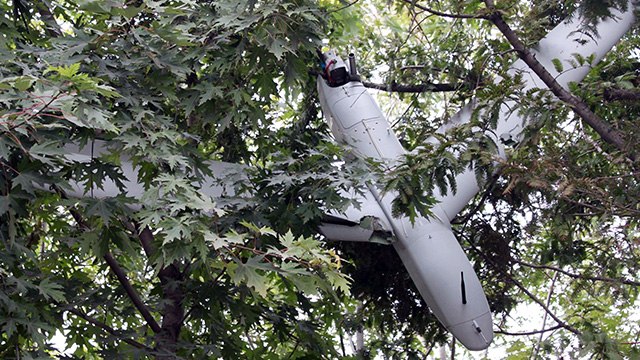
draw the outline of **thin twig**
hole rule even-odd
[[[326,12],[326,14],[330,14],[332,13],[341,11],[356,4],[360,0],[355,0],[350,3],[343,6],[337,9]]]
[[[364,81],[361,82],[365,87],[384,91],[402,93],[414,93],[437,92],[443,92],[454,91],[459,90],[462,86],[462,84],[455,85],[451,84],[443,84],[433,83],[419,84],[413,85],[392,83],[388,84],[381,84]]]
[[[463,231],[467,224],[467,223],[471,218],[474,215],[481,209],[485,202],[488,198],[493,190],[494,186],[501,175],[501,171],[497,171],[493,176],[491,181],[484,192],[481,198],[476,205],[470,212],[460,219],[456,216],[451,222],[451,224],[464,224]]]
[[[415,1],[411,0],[399,0],[416,7],[417,8],[437,16],[456,19],[488,19],[488,17],[484,15],[464,14],[454,14],[444,13],[427,7],[419,4]]]
[[[532,300],[544,309],[546,313],[554,319],[559,325],[568,330],[579,336],[582,336],[582,332],[562,320],[558,317],[540,300],[527,289],[518,281],[511,276],[511,281],[523,292]]]
[[[407,93],[443,92],[447,92],[459,90],[464,84],[446,84],[448,83],[440,84],[436,83],[414,84],[400,84],[396,83],[384,84],[374,83],[366,81],[361,81],[364,87],[388,92]],[[314,76],[322,75],[321,73],[314,69],[308,71],[309,75]]]
[[[579,336],[582,336],[582,332],[581,332],[561,319],[552,312],[547,306],[516,279],[512,276],[506,271],[500,267],[488,256],[482,251],[471,241],[468,241],[471,248],[484,258],[486,262],[505,275],[517,287],[526,295],[533,301],[543,308],[554,320],[564,328],[570,331]]]
[[[152,350],[143,344],[131,339],[122,337],[119,331],[96,319],[78,310],[74,309],[67,309],[67,311],[77,316],[98,327],[117,337],[128,344],[141,349]]]
[[[558,317],[539,299],[534,295],[525,287],[518,281],[514,278],[509,275],[507,275],[514,284],[515,285],[532,300],[544,309],[546,313],[547,313],[560,325],[564,328],[570,331],[579,336],[582,336],[582,332],[578,330],[564,321]]]
[[[498,330],[494,331],[496,334],[500,334],[512,336],[526,336],[539,334],[557,330],[563,328],[563,326],[561,325],[556,325],[556,326],[546,329],[539,330],[527,332],[519,332],[515,333],[502,330]]]
[[[295,349],[293,349],[288,357],[288,359],[291,359],[293,355],[294,355],[296,351],[299,346],[300,342],[298,341],[297,340],[294,348]]]
[[[574,274],[560,268],[548,265],[542,265],[532,264],[513,258],[512,259],[513,261],[521,265],[532,268],[539,269],[546,269],[561,273],[572,278],[577,279],[615,283],[619,283],[636,286],[640,286],[640,282],[624,279],[616,279],[604,277],[590,276],[578,274]]]
[[[559,273],[555,272],[551,282],[547,296],[546,302],[546,306],[549,307],[551,300],[555,284],[557,280],[558,274]],[[533,354],[531,359],[535,360],[537,357],[541,346],[544,333],[541,332]],[[548,313],[544,313],[543,320],[542,324],[541,329],[545,328],[548,317]]]
[[[270,263],[271,265],[275,267],[273,263],[266,258],[268,256],[276,257],[282,260],[287,260],[296,262],[304,266],[308,269],[312,268],[314,266],[309,262],[304,260],[298,259],[291,257],[284,257],[283,255],[271,252],[267,252],[248,247],[236,244],[229,244],[229,246],[242,250],[246,250],[251,252],[256,255],[265,256],[264,259]],[[230,248],[224,247],[229,251],[231,252]],[[286,251],[286,249],[282,249],[281,251]]]

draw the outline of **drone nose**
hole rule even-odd
[[[493,331],[490,311],[471,320],[455,325],[448,327],[448,329],[462,344],[470,350],[484,350],[490,345],[493,339]]]

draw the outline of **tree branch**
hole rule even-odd
[[[428,65],[407,65],[399,68],[399,70],[421,70],[426,69]],[[440,71],[439,69],[435,69],[435,70]]]
[[[383,91],[403,93],[412,93],[435,92],[455,91],[461,88],[464,85],[442,84],[429,83],[425,84],[411,85],[393,83],[387,84],[380,84],[364,81],[362,81],[363,86]],[[319,71],[312,69],[307,72],[312,76],[317,76],[322,74]]]
[[[125,273],[110,253],[106,252],[103,257],[118,280],[133,303],[150,327],[155,333],[159,333],[162,330],[146,306],[142,301],[130,282],[129,281]],[[89,227],[84,220],[79,212],[70,208],[70,212],[78,224],[87,229],[89,229]]]
[[[184,276],[178,263],[174,261],[175,262],[167,266],[162,265],[162,269],[157,273],[162,286],[163,298],[166,302],[162,314],[161,330],[160,335],[164,342],[159,346],[172,355],[175,351],[173,348],[177,342],[184,322],[187,317],[184,312],[184,291],[183,284]],[[136,234],[146,255],[150,258],[156,246],[152,245],[155,237],[147,225],[141,231],[139,224],[125,220],[124,224]],[[174,359],[169,355],[163,355],[156,357],[159,359]]]
[[[559,318],[539,299],[534,295],[527,289],[521,283],[511,276],[507,275],[514,284],[533,301],[543,308],[546,313],[554,319],[554,321],[564,328],[572,332],[577,335],[582,336],[582,332],[581,332],[575,328]]]
[[[521,332],[515,333],[502,330],[494,331],[495,333],[500,334],[515,336],[524,336],[540,334],[551,331],[555,331],[564,327],[560,325],[556,325],[556,326],[546,329],[528,332]]]
[[[141,236],[141,232],[137,223],[121,216],[120,215],[119,219],[123,226],[133,234],[135,235],[143,249],[147,257],[151,257],[152,252],[156,249],[152,246],[153,236],[148,227],[145,227],[142,232],[146,233]]]
[[[183,325],[186,318],[184,311],[184,290],[183,286],[184,276],[177,261],[166,266],[162,263],[162,269],[157,273],[162,286],[163,298],[166,302],[162,314],[161,331],[160,333],[164,343],[160,346],[171,354],[175,352],[173,348],[177,342]],[[139,225],[134,223],[134,227],[141,244],[147,256],[150,257],[155,249],[153,243],[154,237],[148,226],[139,231]],[[166,356],[159,356],[158,359],[164,359]],[[169,355],[166,359],[173,359]]]
[[[640,91],[634,90],[630,90],[611,88],[605,88],[603,94],[605,101],[640,101]]]
[[[143,230],[138,232],[138,237],[144,250],[146,254],[149,258],[155,249],[153,245],[153,235],[150,230],[149,227],[145,227]],[[136,223],[136,228],[137,230],[138,226]]]
[[[502,171],[501,170],[495,172],[493,176],[491,181],[486,188],[481,198],[471,211],[463,217],[457,215],[451,220],[450,224],[463,224],[466,228],[466,223],[470,220],[472,216],[476,214],[482,207],[490,195],[492,191],[494,186],[501,175]]]
[[[360,0],[355,0],[337,9],[332,10],[327,12],[326,14],[330,14],[332,13],[341,11],[356,4]]]
[[[499,271],[504,275],[526,295],[533,301],[543,308],[545,312],[549,314],[557,324],[579,336],[582,336],[582,332],[581,332],[558,317],[539,299],[517,280],[506,271],[500,267],[482,251],[471,241],[468,242],[471,248],[486,260],[488,264],[489,264]]]
[[[142,301],[130,282],[122,269],[117,263],[111,254],[107,252],[103,257],[123,287],[125,291],[135,306],[139,311],[148,324],[155,333],[158,333],[162,330],[146,306]]]
[[[419,4],[417,4],[417,0],[399,0],[416,7],[417,8],[427,12],[434,15],[448,18],[461,19],[487,19],[487,16],[483,15],[458,14],[452,14],[440,12]]]
[[[158,276],[162,284],[163,298],[166,302],[163,310],[162,327],[162,337],[164,341],[163,347],[172,347],[177,343],[182,326],[185,318],[184,309],[184,300],[183,275],[177,262],[174,262],[159,271]]]
[[[539,299],[534,295],[525,287],[518,281],[510,275],[505,273],[516,286],[532,300],[544,309],[546,313],[550,316],[561,326],[577,335],[582,336],[582,332],[581,332],[575,328],[559,318]]]
[[[364,81],[361,82],[365,87],[389,92],[408,93],[438,92],[456,91],[462,87],[462,85],[442,84],[429,83],[425,84],[411,85],[399,84],[395,83],[385,84],[380,84]]]
[[[556,272],[553,277],[549,289],[547,296],[546,302],[546,306],[549,307],[550,305],[554,289],[554,287],[558,277],[558,273]],[[544,333],[541,332],[533,355],[532,357],[534,360],[537,359],[538,354],[540,350],[540,347],[542,343]],[[543,320],[541,328],[544,329],[548,318],[548,313],[544,313]]]
[[[65,310],[77,316],[98,327],[117,337],[121,340],[128,344],[141,349],[152,350],[143,344],[131,339],[122,337],[118,331],[102,322],[78,310],[74,309]]]
[[[574,274],[560,268],[548,265],[539,265],[527,263],[518,259],[512,258],[513,261],[521,265],[532,268],[539,269],[545,269],[554,271],[565,275],[575,279],[581,279],[586,280],[607,282],[614,283],[619,283],[636,286],[640,286],[640,282],[624,279],[616,279],[604,277],[598,277],[582,275],[578,274]]]
[[[172,354],[176,353],[174,347],[178,340],[182,327],[187,316],[184,311],[184,290],[183,286],[184,276],[177,261],[167,266],[161,264],[161,269],[158,273],[158,277],[161,283],[164,303],[164,307],[162,310],[162,318],[160,336],[162,343],[158,346],[166,351],[168,355],[159,355],[156,359],[173,359]],[[121,219],[126,227],[136,234],[146,255],[150,258],[156,247],[153,244],[154,236],[149,227],[145,226],[141,231],[138,223]]]
[[[618,132],[613,129],[604,121],[600,117],[593,113],[583,101],[562,87],[546,69],[523,44],[515,33],[505,21],[500,13],[495,8],[493,0],[485,0],[485,3],[489,9],[495,10],[492,14],[487,17],[501,32],[507,39],[519,56],[528,66],[560,100],[567,104],[594,130],[600,135],[603,140],[614,146],[619,150],[625,153],[630,160],[635,161],[636,157],[635,154],[631,153],[628,145]]]

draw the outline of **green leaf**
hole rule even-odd
[[[38,288],[39,293],[47,299],[51,299],[57,302],[61,302],[65,301],[65,297],[62,285],[56,283],[49,280],[49,278],[45,278],[39,283]]]
[[[280,243],[286,248],[290,248],[294,246],[295,237],[294,236],[291,230],[288,230],[286,234],[280,238]]]
[[[28,289],[33,288],[38,288],[32,282],[25,278],[21,277],[17,277],[13,276],[14,277],[9,277],[7,280],[7,284],[10,286],[15,286],[18,293],[26,293]]]
[[[556,72],[561,73],[563,72],[563,65],[561,61],[559,59],[555,58],[551,60],[553,61],[552,62],[556,71]]]
[[[299,275],[294,275],[286,278],[289,280],[301,291],[307,295],[315,295],[319,294],[317,281],[313,278],[309,276]]]
[[[165,228],[162,230],[165,235],[163,242],[163,246],[176,240],[181,240],[185,236],[187,236],[190,232],[189,228],[185,224],[181,222],[177,219],[170,219],[164,223]]]
[[[217,250],[230,244],[230,243],[226,237],[221,237],[216,234],[208,231],[204,233],[204,237],[205,241],[206,242],[210,244]]]
[[[303,203],[305,204],[301,204],[297,211],[300,215],[301,216],[303,221],[306,222],[317,218],[320,216],[322,216],[322,212],[318,209],[317,205],[312,203]]]
[[[259,273],[258,271],[270,270],[271,271],[275,270],[273,266],[262,263],[264,256],[260,255],[248,259],[246,263],[243,263],[235,258],[234,261],[237,266],[234,272],[235,277],[234,280],[238,285],[241,282],[245,282],[249,287],[254,289],[261,297],[266,297],[269,283],[269,278]]]
[[[16,322],[14,319],[8,318],[0,318],[0,322],[4,322],[3,331],[5,335],[9,338],[15,333],[17,329]]]
[[[340,273],[336,271],[327,271],[326,274],[328,280],[331,285],[337,288],[345,294],[350,294],[350,281],[345,275]]]
[[[62,76],[66,78],[71,78],[78,73],[80,66],[80,62],[67,66],[64,65],[57,67],[50,66],[49,68],[45,73],[52,71],[52,72],[56,72]]]
[[[23,190],[30,194],[35,194],[34,183],[43,186],[47,182],[40,175],[34,172],[30,171],[22,171],[19,175],[13,178],[13,185],[15,188],[18,184]]]
[[[278,60],[282,60],[283,55],[287,51],[292,51],[286,42],[280,39],[272,39],[269,43],[268,50],[274,55],[275,55]]]
[[[198,85],[197,89],[201,91],[201,93],[198,102],[199,106],[212,99],[217,98],[223,98],[223,89],[219,86],[215,86],[209,83],[205,83]]]
[[[29,150],[29,154],[34,158],[46,164],[51,165],[55,165],[54,158],[58,157],[67,153],[65,150],[60,147],[60,143],[57,141],[44,141],[33,145]]]
[[[32,86],[36,81],[36,79],[30,77],[22,76],[24,77],[19,77],[13,84],[13,85],[16,89],[21,91],[25,91],[32,87]]]
[[[259,233],[261,229],[256,226],[243,220],[243,221],[240,222],[240,224],[253,231],[256,233]]]
[[[87,205],[84,215],[89,217],[92,216],[98,216],[102,221],[105,225],[109,225],[113,216],[114,216],[114,211],[116,208],[113,203],[113,199],[109,198],[96,199],[92,198],[85,198]]]
[[[146,9],[144,5],[137,7],[129,5],[130,6],[115,8],[114,11],[116,14],[121,15],[128,19],[132,19],[139,15],[142,10]]]
[[[93,88],[94,91],[99,94],[104,96],[108,98],[113,98],[122,96],[120,94],[116,92],[115,88],[114,88],[110,86],[100,84],[96,84]]]

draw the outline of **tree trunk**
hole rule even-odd
[[[183,324],[184,316],[184,301],[183,276],[176,261],[172,264],[167,266],[160,271],[158,275],[162,285],[163,299],[166,303],[164,308],[158,347],[163,354],[158,355],[156,359],[175,359],[176,347]]]

